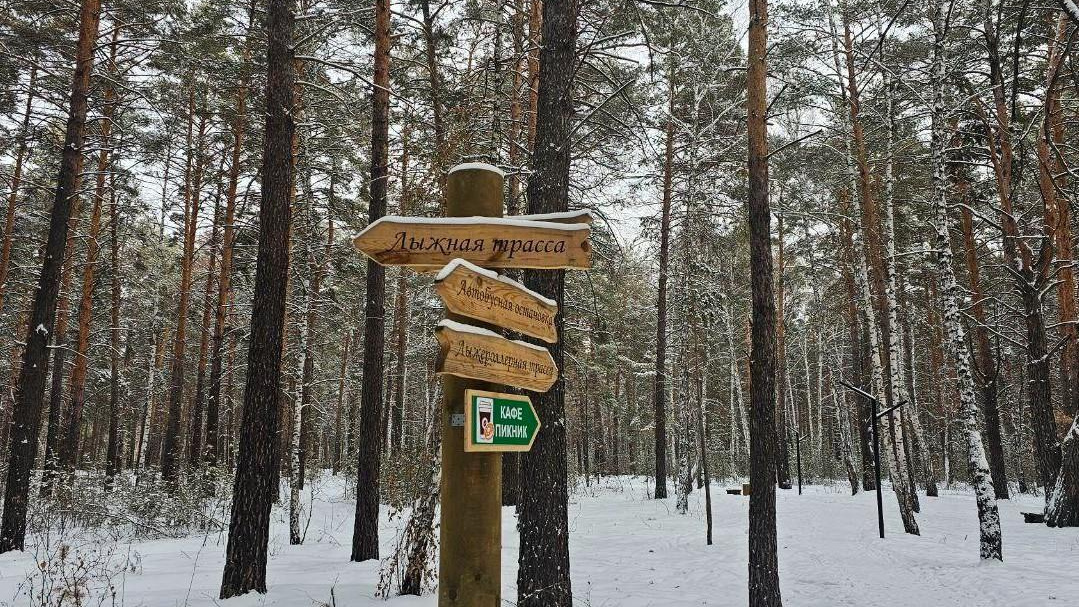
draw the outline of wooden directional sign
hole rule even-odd
[[[450,312],[502,327],[552,343],[558,340],[554,321],[557,313],[557,303],[528,289],[518,282],[460,259],[454,259],[435,277],[435,289]]]
[[[510,218],[469,217],[421,218],[386,216],[370,224],[354,241],[356,248],[380,264],[416,267],[420,269],[440,268],[455,258],[461,258],[487,268],[584,269],[591,268],[590,225],[566,214],[562,221],[534,221]]]
[[[486,329],[445,319],[438,323],[435,335],[441,347],[437,372],[513,386],[544,393],[552,387],[558,376],[558,369],[550,353],[543,347],[519,341],[510,340]]]
[[[529,451],[541,427],[541,423],[528,396],[467,389],[465,393],[465,441],[464,448],[466,452],[502,452]]]

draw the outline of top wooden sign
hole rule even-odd
[[[487,268],[582,269],[591,268],[590,225],[582,220],[588,218],[587,214],[555,214],[552,222],[517,218],[462,217],[454,218],[422,218],[386,216],[370,224],[354,241],[356,248],[380,264],[416,267],[423,270],[439,269],[457,257]]]

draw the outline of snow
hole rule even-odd
[[[436,326],[440,328],[444,327],[451,330],[502,339],[507,339],[493,331],[480,327],[447,319],[443,319],[438,322]],[[507,340],[508,341],[535,350],[543,352],[548,352],[545,347],[518,340]]]
[[[539,221],[534,221],[511,218],[501,218],[477,216],[467,217],[418,217],[392,216],[382,217],[368,225],[359,235],[372,230],[377,226],[383,223],[420,225],[436,224],[441,225],[488,225],[496,227],[504,227],[508,226],[517,227],[569,231],[590,230],[590,225],[581,223],[573,224]]]
[[[1073,570],[1079,547],[1079,531],[1023,523],[1019,511],[1040,508],[1040,496],[1000,501],[1004,538],[1004,563],[980,563],[974,497],[970,492],[942,491],[942,498],[922,498],[921,537],[903,535],[894,499],[885,499],[887,539],[877,539],[873,493],[851,497],[842,484],[831,487],[809,486],[801,497],[794,491],[778,492],[779,559],[782,593],[787,606],[932,606],[1025,607],[1074,604],[1079,585]],[[645,481],[623,477],[604,480],[600,487],[575,487],[569,506],[570,541],[574,603],[593,607],[740,606],[747,605],[747,497],[725,495],[722,482],[713,485],[715,544],[705,546],[702,491],[692,492],[688,516],[676,514],[673,500],[648,500]],[[374,597],[379,563],[349,563],[354,503],[353,486],[328,475],[319,487],[305,545],[289,546],[287,508],[274,508],[268,572],[269,594],[217,600],[226,540],[225,533],[217,531],[180,538],[116,544],[115,553],[130,556],[136,567],[116,577],[117,603],[131,607],[257,607],[314,607],[330,603],[342,607],[436,607],[436,596],[394,597],[387,602]],[[36,606],[16,592],[35,568],[32,552],[0,554],[0,605]],[[502,587],[504,604],[514,604],[518,545],[514,509],[503,508]],[[384,508],[380,522],[381,555],[387,556],[404,522],[402,517],[389,518]],[[310,489],[304,489],[303,504],[311,500]]]
[[[504,177],[505,173],[499,168],[491,164],[479,162],[472,162],[468,163],[463,163],[456,165],[449,170],[446,174],[451,174],[457,171],[466,170],[484,170],[497,173],[500,177]]]
[[[532,221],[564,221],[573,220],[582,217],[588,216],[588,223],[592,223],[591,210],[583,209],[574,211],[537,214],[532,214],[515,216],[516,219]]]
[[[557,302],[538,293],[529,289],[519,282],[491,270],[483,268],[461,258],[455,258],[440,270],[435,277],[434,281],[439,282],[445,280],[457,267],[463,267],[526,293],[550,306],[557,306]]]

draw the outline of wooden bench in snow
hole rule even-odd
[[[725,490],[728,495],[741,495],[741,491],[742,492],[740,488],[729,488]]]
[[[1044,512],[1021,512],[1024,518],[1024,523],[1029,523],[1044,524],[1045,520]]]

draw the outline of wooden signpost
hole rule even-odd
[[[510,452],[529,451],[541,427],[541,423],[531,402],[527,396],[470,389],[465,391],[465,441],[464,448],[466,452]]]
[[[435,335],[441,347],[437,368],[438,372],[495,383],[513,386],[546,393],[557,380],[558,370],[552,357],[546,348],[525,342],[507,339],[490,330],[446,319],[437,324]]]
[[[564,223],[483,217],[421,218],[386,216],[369,225],[354,241],[356,248],[380,264],[408,266],[424,269],[439,269],[457,257],[488,268],[585,269],[591,267],[590,226],[586,223]]]
[[[494,166],[469,162],[450,169],[446,183],[446,214],[444,218],[385,217],[373,223],[353,240],[356,248],[382,265],[408,266],[420,271],[439,271],[435,288],[447,307],[447,318],[438,323],[435,335],[441,347],[437,370],[443,377],[441,508],[438,607],[498,607],[501,603],[501,455],[502,451],[529,451],[542,425],[529,397],[499,392],[499,385],[509,385],[544,393],[558,380],[558,368],[546,347],[509,339],[486,328],[464,323],[469,320],[504,328],[551,343],[558,341],[555,319],[558,313],[556,303],[493,271],[489,268],[586,269],[591,265],[590,229],[591,215],[586,211],[502,218],[504,174]]]
[[[435,277],[435,289],[450,312],[506,328],[554,344],[558,339],[554,321],[558,310],[555,302],[532,291],[515,281],[461,259],[454,259]]]

